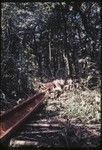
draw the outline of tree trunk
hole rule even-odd
[[[63,29],[64,37],[64,46],[65,52],[65,56],[67,56],[69,64],[68,63],[69,67],[69,75],[67,72],[67,76],[73,77],[72,76],[72,68],[70,54],[69,56],[70,51],[67,44],[67,27],[65,15],[65,12],[64,12],[62,3],[60,1],[61,12],[63,20],[64,30]]]
[[[51,62],[51,32],[49,30],[49,59]]]

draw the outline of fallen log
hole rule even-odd
[[[62,130],[46,130],[42,131],[34,131],[30,132],[32,131],[26,132],[28,131],[24,132],[21,132],[21,135],[25,135],[30,134],[34,135],[35,134],[51,134],[58,133]]]
[[[36,127],[40,127],[44,128],[49,127],[47,128],[52,127],[59,127],[57,128],[61,127],[57,124],[49,124],[39,123],[35,123],[33,124],[27,124],[27,126]]]

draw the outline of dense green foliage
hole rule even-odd
[[[100,86],[100,77],[101,43],[101,35],[100,28],[101,30],[100,7],[100,3],[96,1],[86,1],[88,2],[80,1],[69,1],[67,2],[43,2],[13,3],[12,2],[6,3],[6,2],[1,4],[1,28],[2,32],[1,39],[1,88],[2,92],[6,94],[6,96],[10,97],[15,95],[21,97],[21,94],[24,93],[28,94],[31,92],[33,79],[39,77],[43,81],[44,79],[65,78],[69,77],[73,78],[77,78],[87,81],[87,84],[90,88],[94,86]]]

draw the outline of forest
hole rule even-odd
[[[99,79],[100,75],[101,47],[101,32],[100,3],[96,2],[86,2],[82,3],[81,1],[74,2],[73,0],[68,2],[54,2],[56,3],[51,2],[43,3],[39,2],[31,3],[2,3],[1,16],[1,28],[2,32],[1,37],[1,83],[2,91],[9,97],[14,90],[19,97],[19,94],[25,91],[27,94],[32,88],[32,83],[34,78],[39,78],[42,82],[46,79],[49,80],[59,78],[67,78],[67,77],[80,79],[86,82],[88,87],[91,88],[94,86],[100,86]]]
[[[5,2],[1,3],[1,85],[0,89],[1,97],[1,101],[0,108],[5,107],[9,108],[8,104],[14,101],[15,102],[29,96],[34,95],[38,87],[37,83],[42,84],[48,82],[52,82],[53,80],[60,79],[66,80],[67,79],[77,80],[80,85],[84,90],[89,91],[92,95],[100,97],[101,77],[100,73],[101,73],[101,13],[101,5],[99,1],[93,1],[69,0],[65,2],[24,2],[26,3],[18,2]],[[98,122],[100,119],[100,109],[98,114]],[[98,110],[101,107],[98,103]],[[86,98],[90,96],[89,92]],[[84,99],[84,96],[81,98]]]

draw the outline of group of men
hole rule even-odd
[[[62,92],[62,90],[68,91],[66,90],[72,90],[76,88],[79,88],[79,84],[77,80],[75,78],[74,80],[70,79],[65,80],[63,79],[58,79],[54,80],[52,82],[48,82],[43,84],[45,90],[46,89],[50,91],[55,91]]]

